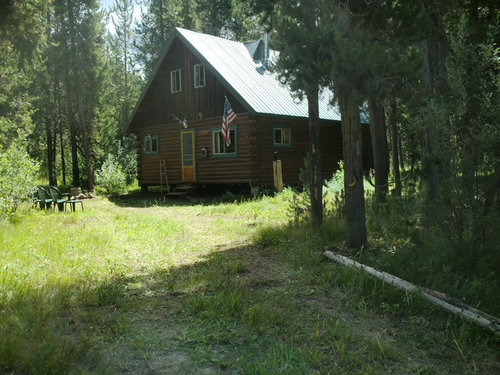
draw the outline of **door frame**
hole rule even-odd
[[[197,182],[196,153],[196,132],[194,128],[190,129],[182,129],[180,132],[180,148],[181,174],[183,183],[188,182]],[[193,162],[192,166],[185,167],[184,164],[184,149],[183,136],[188,135],[186,134],[191,134],[192,144],[192,158]],[[185,168],[189,168],[192,167],[193,169],[193,181],[186,181],[185,176]]]

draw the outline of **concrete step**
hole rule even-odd
[[[171,192],[166,194],[166,197],[178,198],[185,197],[189,194],[187,192],[179,191],[173,191]]]
[[[172,189],[172,192],[179,193],[184,193],[188,195],[196,195],[197,193],[197,186],[193,185],[179,185],[181,186],[177,186]]]

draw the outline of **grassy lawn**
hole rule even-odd
[[[500,374],[499,340],[486,332],[436,309],[412,295],[406,295],[368,277],[335,264],[322,257],[321,253],[333,238],[343,239],[342,228],[333,221],[326,222],[323,232],[312,232],[305,226],[288,224],[290,191],[277,196],[236,203],[215,203],[207,201],[176,201],[96,198],[85,202],[85,212],[68,213],[29,211],[15,223],[0,224],[0,373],[15,374],[335,374]]]

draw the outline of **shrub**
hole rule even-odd
[[[122,169],[122,168],[113,155],[109,155],[99,171],[98,170],[96,181],[98,185],[106,190],[110,194],[117,194],[126,190],[126,176]]]
[[[137,161],[136,146],[135,137],[130,136],[122,141],[117,141],[117,149],[116,160],[121,167],[125,175],[127,185],[129,185],[133,182],[137,175]]]
[[[0,218],[5,219],[14,215],[19,205],[22,201],[26,201],[29,197],[30,189],[33,187],[38,166],[35,161],[31,159],[24,147],[24,143],[20,138],[8,146],[5,152],[0,153]]]

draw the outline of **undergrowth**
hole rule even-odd
[[[27,211],[16,223],[0,224],[0,373],[33,374],[62,374],[166,373],[179,374],[381,374],[389,372],[411,374],[488,374],[498,370],[498,341],[489,333],[438,310],[415,295],[404,293],[361,273],[333,263],[320,254],[326,249],[341,249],[346,226],[342,213],[335,209],[335,198],[330,205],[322,229],[312,230],[306,218],[294,219],[297,212],[307,216],[307,209],[296,211],[290,201],[302,199],[299,193],[288,189],[279,194],[252,199],[229,195],[218,201],[189,200],[185,201],[135,200],[128,198],[96,199],[86,202],[85,211],[70,213]],[[372,247],[351,255],[390,271],[396,258],[413,257],[411,250],[423,229],[420,218],[414,210],[407,213],[406,224],[396,216],[372,222]],[[442,259],[438,257],[429,270],[437,270]],[[404,208],[407,203],[389,201]]]

